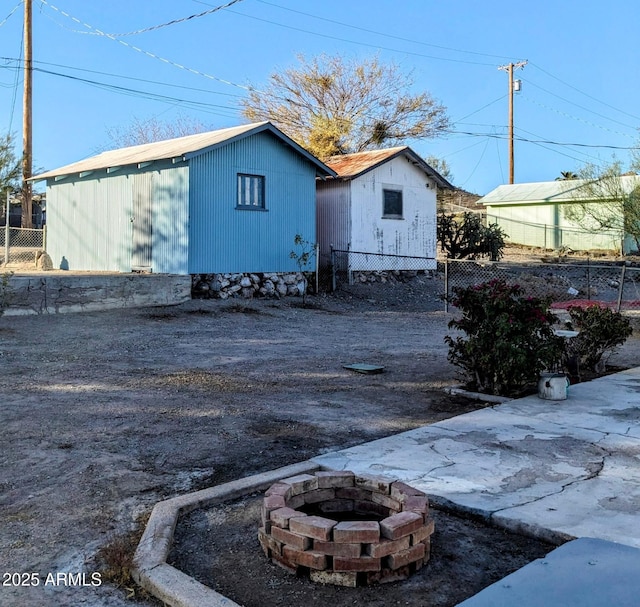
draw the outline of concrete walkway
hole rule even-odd
[[[314,458],[318,464],[334,469],[395,477],[427,492],[434,503],[449,503],[461,510],[478,514],[500,526],[556,542],[579,537],[599,538],[640,548],[640,367],[571,387],[566,401],[546,401],[533,396],[490,407],[401,434]]]

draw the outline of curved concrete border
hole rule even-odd
[[[150,518],[134,555],[132,573],[134,579],[140,586],[171,607],[241,607],[234,602],[175,568],[167,564],[166,560],[172,545],[175,528],[179,515],[196,509],[236,498],[258,490],[265,490],[278,480],[289,477],[319,470],[321,466],[311,461],[306,461],[259,474],[160,502],[153,508]]]

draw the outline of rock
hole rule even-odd
[[[275,287],[274,283],[270,280],[266,280],[263,284],[263,286],[261,290],[264,289],[265,293],[271,294],[275,291]]]
[[[240,280],[240,286],[244,288],[246,288],[251,287],[252,283],[251,279],[249,277],[245,276]]]
[[[278,283],[276,287],[276,292],[281,295],[283,296],[287,295],[287,291],[288,291],[287,285],[283,282],[278,282]]]
[[[53,263],[51,257],[44,251],[38,251],[36,255],[36,267],[41,270],[46,271],[53,270]]]
[[[254,294],[254,289],[250,287],[244,287],[246,288],[242,288],[242,297],[248,299],[249,299],[253,298]]]
[[[304,295],[304,294],[306,290],[306,285],[305,281],[301,280],[303,281],[298,282],[296,286],[299,295]]]
[[[222,285],[220,281],[215,279],[211,282],[211,290],[216,293],[221,291],[222,289]]]
[[[294,274],[286,274],[283,279],[285,284],[290,285],[294,285],[297,281],[296,275]]]
[[[235,284],[228,289],[228,291],[230,294],[234,294],[241,290],[242,289],[241,285],[237,284]]]

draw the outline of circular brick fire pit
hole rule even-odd
[[[262,524],[257,536],[265,553],[273,562],[293,573],[308,573],[312,581],[347,586],[364,585],[402,580],[421,568],[430,557],[430,537],[434,529],[433,520],[429,517],[428,500],[424,493],[398,481],[390,481],[382,477],[357,475],[352,472],[321,471],[312,475],[304,474],[281,480],[267,489],[262,508]]]

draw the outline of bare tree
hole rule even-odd
[[[135,117],[129,125],[106,128],[106,132],[110,142],[104,149],[111,149],[139,145],[205,132],[212,129],[196,119],[179,115],[174,121],[165,122],[154,117],[145,120]]]
[[[640,178],[633,173],[622,174],[622,166],[618,160],[601,170],[593,164],[586,165],[579,173],[580,180],[576,181],[572,194],[577,202],[564,206],[564,215],[590,233],[597,233],[605,231],[618,233],[622,239],[626,235],[631,235],[640,251]]]
[[[256,88],[241,102],[244,116],[252,121],[269,120],[303,146],[322,159],[338,154],[357,152],[402,143],[410,139],[436,137],[449,127],[449,122],[445,108],[426,92],[414,94],[411,90],[413,82],[411,73],[403,73],[396,63],[382,63],[376,58],[357,60],[324,54],[308,60],[302,56],[298,56],[299,66],[271,74],[267,87]]]

